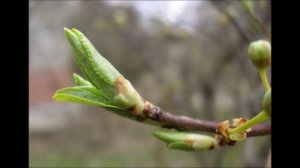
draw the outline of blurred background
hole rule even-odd
[[[51,98],[56,90],[64,87],[73,85],[72,76],[73,72],[81,74],[72,54],[70,45],[63,33],[63,27],[76,28],[83,32],[91,41],[102,55],[108,59],[122,74],[126,76],[137,89],[143,97],[160,106],[165,110],[175,114],[185,115],[206,120],[222,121],[236,117],[250,118],[259,112],[264,91],[258,73],[247,57],[247,47],[251,41],[260,39],[271,40],[271,12],[270,1],[226,1],[68,1],[29,1],[30,71],[29,81],[30,105],[29,113],[30,143],[30,167],[261,167],[265,166],[270,150],[270,136],[250,138],[243,142],[210,151],[188,152],[172,150],[167,150],[165,144],[152,136],[151,131],[158,130],[158,128],[131,121],[95,107],[77,104],[54,102]]]

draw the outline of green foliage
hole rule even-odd
[[[73,75],[73,79],[76,85],[81,86],[92,86],[92,84],[88,81],[84,79],[80,76],[78,74],[74,73]]]
[[[153,134],[153,135],[163,141],[167,143],[167,145],[168,149],[172,149],[189,151],[200,150],[206,150],[215,148],[219,146],[218,143],[217,139],[215,137],[211,137],[206,135],[202,135],[193,133],[182,132],[166,131],[156,131],[151,133]]]
[[[187,133],[181,132],[170,132],[160,131],[156,131],[151,133],[153,134],[153,135],[163,141],[167,143],[171,143],[175,141],[184,141],[187,135]]]
[[[106,96],[100,91],[93,87],[89,86],[76,86],[74,87],[69,87],[58,90],[53,97],[56,101],[63,101],[77,103],[92,105],[94,105],[102,107],[115,107],[114,105],[110,103]]]
[[[129,81],[124,78],[113,65],[112,65],[102,56],[98,52],[89,40],[79,31],[73,28],[72,30],[65,28],[64,31],[67,38],[72,46],[75,58],[81,70],[87,79],[87,80],[77,74],[73,74],[74,83],[78,86],[64,88],[59,90],[54,94],[53,99],[57,101],[60,101],[93,105],[107,109],[113,112],[131,119],[135,116],[128,110],[128,108],[135,106],[138,112],[140,112],[144,109],[144,104],[143,100],[138,93],[132,86]]]
[[[169,143],[167,146],[168,149],[185,150],[183,151],[193,151],[194,149],[190,146],[184,142],[172,142],[174,143]]]
[[[85,76],[97,89],[102,90],[109,99],[113,99],[114,95],[115,95],[114,90],[114,82],[121,74],[97,51],[93,45],[81,32],[76,29],[68,30],[70,29],[65,28],[64,31],[67,38],[72,46],[75,58],[81,70]]]
[[[80,76],[76,74],[73,75],[75,83],[79,86],[77,86],[64,88],[57,91],[56,92],[53,97],[54,100],[64,102],[80,103],[81,104],[94,105],[108,110],[118,115],[131,119],[135,120],[136,119],[135,115],[134,115],[127,110],[119,107],[107,98],[105,94],[100,90],[97,89],[91,85],[91,83],[85,80]]]

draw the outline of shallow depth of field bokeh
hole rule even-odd
[[[270,1],[156,1],[152,2],[144,1],[29,1],[30,39],[30,107],[29,111],[30,133],[30,167],[37,167],[260,167],[265,166],[270,150],[270,136],[250,138],[243,142],[210,151],[188,152],[172,150],[168,150],[163,142],[153,137],[150,132],[160,129],[125,119],[101,109],[85,105],[54,102],[51,98],[54,92],[60,88],[73,85],[72,76],[73,72],[81,74],[72,54],[70,45],[64,36],[63,27],[76,28],[83,32],[91,41],[102,55],[108,59],[121,73],[127,77],[140,93],[144,97],[171,113],[189,116],[206,120],[222,121],[236,117],[250,118],[260,111],[264,92],[258,73],[247,57],[247,47],[251,41],[259,39],[271,40],[271,22]]]

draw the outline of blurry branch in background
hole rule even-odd
[[[239,34],[246,43],[250,43],[251,41],[250,37],[249,36],[245,31],[245,30],[241,28],[241,27],[237,21],[230,13],[227,8],[226,1],[225,1],[222,3],[221,3],[217,1],[211,1],[211,2],[216,9],[217,9],[227,17],[235,28]]]
[[[270,118],[271,110],[271,91],[267,90],[264,100],[264,107],[263,111],[253,118],[249,120],[242,118],[233,118],[232,123],[227,120],[220,123],[216,122],[196,119],[183,116],[176,116],[164,111],[146,100],[140,95],[126,78],[108,61],[102,56],[98,52],[90,41],[79,31],[74,28],[70,30],[65,27],[65,34],[71,45],[77,62],[87,80],[76,74],[73,76],[76,86],[64,88],[59,90],[54,94],[53,99],[58,101],[78,103],[98,106],[126,118],[148,124],[158,126],[162,128],[174,129],[181,132],[169,132],[157,131],[153,133],[158,138],[168,143],[168,148],[192,151],[193,150],[212,149],[226,145],[233,145],[238,141],[246,140],[246,137],[266,135],[271,134],[271,125],[257,125],[261,122]],[[268,42],[262,41],[258,41],[250,45],[249,52],[250,57],[254,65],[261,70],[265,70],[270,64],[270,47]],[[214,133],[214,136],[195,134],[181,131],[197,131]]]
[[[230,7],[231,5],[235,5],[240,6],[243,11],[244,12],[240,14],[246,14],[247,17],[248,15],[250,26],[248,27],[251,27],[253,31],[257,34],[257,33],[261,35],[266,34],[262,22],[259,20],[254,11],[254,5],[253,1],[234,1],[226,0],[222,2],[216,1],[211,1],[211,4],[229,19],[232,24],[232,25],[237,31],[245,42],[248,44],[253,40],[254,40],[253,34],[251,34],[251,30],[247,30],[241,26],[241,25],[238,21],[237,16],[233,16],[235,15],[230,11]]]
[[[259,19],[257,17],[254,11],[253,2],[254,1],[238,1],[240,5],[244,8],[245,12],[250,16],[251,20],[251,24],[254,28],[255,30],[259,32],[263,32],[264,31],[263,29],[263,25]]]

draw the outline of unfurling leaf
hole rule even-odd
[[[214,137],[210,137],[212,136],[198,134],[192,133],[183,132],[165,131],[157,131],[152,133],[154,136],[167,143],[168,150],[169,149],[173,149],[189,151],[200,150],[204,150],[213,149],[219,147],[219,145],[218,140]]]
[[[87,80],[83,79],[83,78],[76,74],[72,75],[77,86],[92,86],[96,88],[107,100],[106,104],[113,105],[121,109],[125,110],[130,109],[134,110],[130,111],[136,115],[143,116],[144,105],[144,101],[140,95],[130,83],[127,79],[124,78],[122,74],[119,73],[117,69],[100,54],[99,53],[88,39],[79,31],[74,28],[70,30],[65,27],[64,31],[67,38],[72,46],[76,61]],[[73,98],[75,103],[88,103],[85,101],[79,100]],[[97,104],[101,104],[104,102],[100,102]],[[90,101],[87,102],[90,103]],[[92,103],[95,104],[95,102]]]
[[[54,94],[53,99],[57,101],[69,102],[85,104],[94,105],[102,107],[108,107],[113,106],[102,92],[93,87],[89,86],[77,86],[73,87],[69,87],[65,88],[59,90]]]
[[[83,78],[79,75],[75,73],[73,73],[73,79],[76,85],[79,86],[92,86],[92,84],[88,81]]]
[[[189,145],[184,142],[180,142],[180,141],[178,142],[170,143],[167,145],[168,149],[174,149],[188,151],[193,151],[194,149]]]
[[[79,31],[73,28],[72,30],[65,28],[64,31],[67,38],[71,44],[74,52],[75,58],[81,70],[87,79],[98,89],[102,90],[108,97],[108,98],[112,99],[114,95],[114,82],[118,76],[122,75],[102,56],[98,52],[89,40]]]
[[[108,110],[114,113],[127,118],[131,119],[136,120],[136,116],[128,111],[120,108],[111,103],[106,97],[105,99],[105,95],[95,88],[90,86],[76,86],[74,87],[70,87],[61,89],[57,91],[56,92],[53,97],[54,100],[64,102],[69,102],[85,104],[98,106]]]

